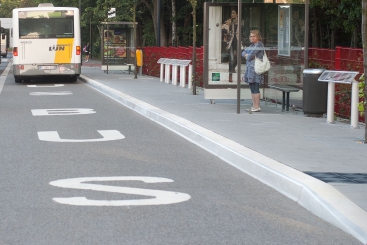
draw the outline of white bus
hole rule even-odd
[[[51,4],[40,4],[38,7],[14,9],[12,14],[13,28],[13,71],[15,82],[19,83],[23,81],[27,82],[31,79],[37,79],[45,76],[54,77],[61,76],[68,78],[72,81],[76,81],[81,72],[81,43],[79,13],[79,9],[72,7],[55,7]]]
[[[7,36],[5,33],[1,33],[1,56],[5,58],[6,56],[7,58],[7,51],[8,47]]]

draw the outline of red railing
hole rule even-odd
[[[335,50],[328,49],[314,48],[309,48],[309,67],[314,68],[321,67],[325,69],[331,70],[335,70]]]
[[[160,64],[156,64],[160,57],[161,58],[179,59],[188,60],[192,60],[192,55],[193,47],[144,47],[143,50],[143,74],[158,77],[160,76]],[[196,50],[196,85],[203,87],[203,57],[204,51],[203,47],[197,47]],[[178,80],[180,79],[178,76]],[[177,75],[180,76],[180,74]]]

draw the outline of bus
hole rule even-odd
[[[7,57],[7,53],[8,47],[7,37],[6,33],[1,33],[1,56],[5,58]]]
[[[13,71],[15,83],[28,82],[32,79],[37,79],[45,77],[51,78],[60,77],[66,78],[70,81],[75,82],[81,72],[81,41],[80,30],[79,9],[72,7],[55,7],[51,4],[39,4],[38,7],[22,8],[13,9],[12,15],[13,33]]]

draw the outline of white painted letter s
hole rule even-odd
[[[113,177],[88,177],[82,178],[64,179],[50,182],[50,185],[64,188],[68,188],[100,191],[148,196],[154,197],[155,198],[145,199],[121,200],[90,200],[85,197],[54,198],[53,201],[64,204],[83,206],[130,206],[153,205],[158,205],[178,203],[190,200],[191,196],[185,193],[166,191],[146,189],[127,187],[113,186],[93,184],[87,184],[82,182],[99,181],[142,181],[146,183],[155,183],[174,182],[171,179],[155,177],[133,176],[117,176]]]

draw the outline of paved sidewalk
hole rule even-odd
[[[104,93],[128,107],[166,127],[192,142],[216,155],[228,163],[277,190],[320,217],[354,236],[364,244],[367,244],[367,145],[358,143],[364,139],[364,124],[358,129],[351,129],[347,122],[326,123],[326,118],[317,118],[305,117],[302,111],[281,112],[281,106],[262,102],[260,113],[249,113],[244,110],[250,107],[251,100],[241,100],[241,113],[237,114],[236,100],[216,100],[214,105],[204,99],[203,90],[199,89],[198,95],[193,95],[190,89],[159,82],[159,78],[139,75],[137,80],[127,71],[101,71],[98,61],[91,60],[88,64],[83,63],[81,79],[97,90]]]

